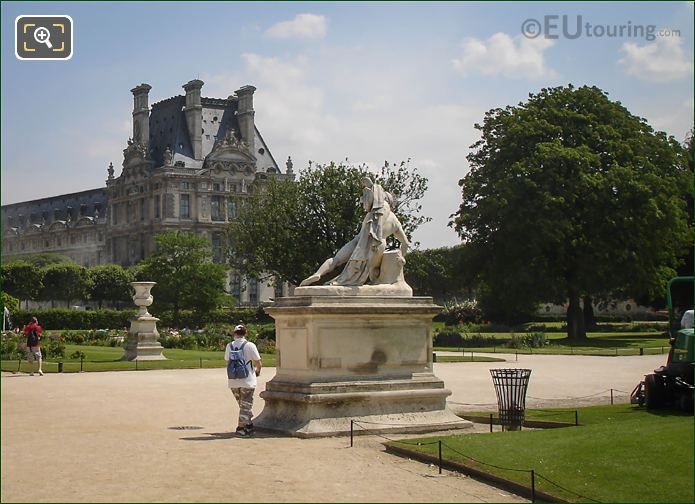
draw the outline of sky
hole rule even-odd
[[[422,249],[454,245],[461,241],[448,223],[461,201],[459,181],[469,169],[466,157],[479,135],[474,127],[489,109],[517,104],[546,86],[597,85],[634,114],[682,141],[693,125],[693,2],[475,2],[447,3],[189,2],[3,2],[1,6],[1,174],[2,205],[105,186],[109,161],[120,171],[122,153],[132,129],[132,88],[141,83],[151,84],[150,104],[184,92],[181,86],[195,77],[204,81],[203,96],[226,98],[244,84],[255,85],[256,124],[278,163],[292,156],[295,172],[311,162],[348,161],[377,169],[385,162],[409,161],[430,183],[422,204],[422,213],[433,219],[414,234]],[[74,56],[68,61],[19,61],[14,54],[14,18],[31,14],[70,14],[74,23]]]

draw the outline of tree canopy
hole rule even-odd
[[[484,290],[496,298],[508,318],[515,316],[541,301],[570,301],[567,317],[570,337],[585,337],[579,297],[586,295],[636,296],[641,293],[662,291],[667,278],[674,275],[679,256],[692,240],[683,195],[688,190],[690,177],[685,150],[674,138],[653,130],[644,119],[634,116],[618,102],[611,101],[603,91],[595,87],[569,87],[545,88],[520,105],[487,111],[482,125],[475,124],[482,136],[467,157],[471,170],[459,183],[462,188],[462,202],[451,223],[472,251],[473,266],[479,273]]]
[[[178,324],[180,309],[189,308],[199,313],[205,313],[217,307],[224,293],[226,269],[223,265],[212,263],[212,248],[208,241],[191,233],[179,231],[169,231],[155,236],[156,250],[135,271],[138,279],[158,282],[152,291],[155,308],[173,309],[174,324]]]
[[[471,298],[472,295],[475,277],[471,271],[465,268],[466,251],[464,244],[453,247],[443,247],[434,249],[416,250],[408,254],[404,272],[407,283],[413,288],[415,295],[424,296],[431,296],[437,300],[447,300],[453,297]]]
[[[405,162],[398,165],[385,164],[379,173],[370,173],[365,165],[355,166],[343,163],[311,166],[301,172],[297,182],[271,178],[238,202],[238,217],[228,227],[229,247],[228,256],[232,265],[244,273],[260,279],[264,274],[271,274],[280,279],[297,285],[343,245],[351,240],[359,230],[364,214],[359,202],[361,194],[361,179],[367,175],[396,196],[399,202],[395,211],[409,240],[417,227],[430,219],[421,215],[420,201],[427,187],[427,180]]]
[[[45,300],[61,300],[66,301],[68,307],[72,300],[83,300],[88,298],[91,285],[87,269],[74,263],[55,263],[49,265],[43,269],[43,288],[40,297]]]
[[[134,280],[129,271],[118,265],[113,264],[97,265],[89,269],[88,273],[91,284],[90,287],[90,298],[98,302],[99,308],[101,308],[104,301],[114,302],[121,301],[128,301],[131,297],[131,291],[129,283]]]
[[[2,290],[21,301],[25,301],[38,299],[42,289],[43,283],[43,273],[40,268],[26,261],[15,261],[2,265]]]

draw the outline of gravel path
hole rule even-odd
[[[48,374],[44,376],[1,374],[2,502],[210,501],[275,501],[522,502],[521,498],[455,473],[438,474],[434,467],[384,453],[378,437],[361,435],[352,449],[346,438],[304,439],[259,435],[254,439],[231,438],[237,410],[222,369],[203,369],[71,374]],[[533,369],[529,395],[552,398],[592,394],[612,387],[628,390],[645,374],[665,360],[665,356],[623,357],[519,356],[519,362],[493,363],[435,364],[435,371],[453,391],[452,402],[491,403],[495,400],[488,369],[492,367],[529,367]],[[274,375],[274,368],[265,368],[258,390]],[[262,399],[255,402],[255,414],[263,408]],[[606,395],[590,398],[594,402],[606,402]],[[539,401],[539,404],[565,404],[561,401]]]

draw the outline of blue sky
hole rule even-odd
[[[245,84],[256,85],[256,123],[278,162],[291,154],[296,169],[312,161],[345,160],[377,167],[385,160],[396,162],[406,159],[431,181],[422,212],[434,219],[415,235],[424,248],[457,244],[457,235],[447,226],[448,216],[458,208],[460,197],[457,181],[469,170],[465,157],[477,136],[473,126],[490,108],[517,103],[543,87],[568,84],[599,86],[653,126],[682,140],[693,123],[693,4],[684,1],[623,3],[490,2],[480,3],[254,3],[170,2],[66,3],[2,2],[2,204],[104,186],[109,161],[118,169],[131,127],[132,96],[129,90],[143,81],[152,85],[150,104],[182,92],[181,85],[196,77],[204,80],[203,96],[226,97]],[[74,20],[74,57],[66,62],[18,61],[14,55],[14,19],[21,14],[69,14]],[[525,38],[520,25],[529,18],[543,22],[546,15],[566,15],[572,27],[578,17],[595,26],[640,25],[680,31],[680,36],[632,37],[582,36],[576,39]]]

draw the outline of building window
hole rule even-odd
[[[160,218],[161,214],[160,210],[161,200],[159,195],[156,195],[154,204],[155,206],[154,212],[155,210],[155,218]]]
[[[211,219],[214,221],[220,221],[224,220],[222,214],[222,197],[218,196],[211,196]]]
[[[189,194],[180,194],[180,218],[184,218],[186,219],[190,218],[190,198]]]
[[[220,190],[221,192],[221,185],[218,183],[213,183],[213,191],[219,192]]]
[[[190,183],[188,182],[182,182],[181,186],[182,190],[189,190],[190,188]]]
[[[145,207],[145,202],[144,197],[142,200],[141,198],[139,203],[140,217],[140,221],[144,221],[145,219],[145,212],[146,214]]]
[[[223,262],[222,238],[220,233],[212,233],[212,243],[213,261],[217,263]]]
[[[241,294],[241,282],[239,274],[233,274],[231,281],[230,290],[232,294],[239,302]]]
[[[257,280],[253,278],[249,278],[248,287],[249,285],[249,303],[252,305],[257,305],[259,296],[259,285]]]
[[[236,216],[236,202],[234,199],[230,198],[228,202],[228,208],[227,206],[228,214],[228,219],[231,220],[235,218]]]

